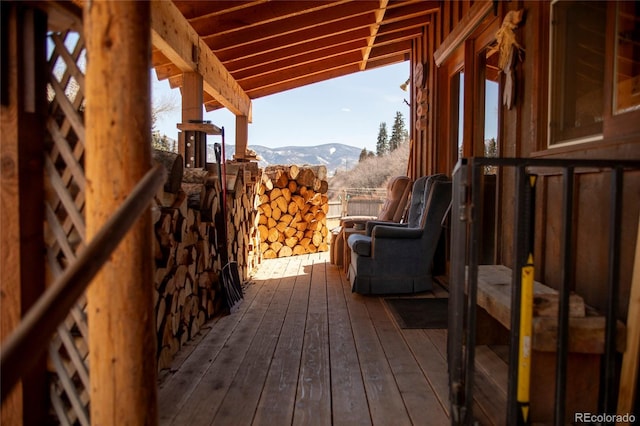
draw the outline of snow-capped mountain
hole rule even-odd
[[[275,148],[271,148],[258,145],[249,145],[249,149],[254,150],[261,159],[259,163],[262,168],[268,165],[286,165],[290,164],[303,165],[307,164],[312,165],[325,165],[329,175],[333,175],[336,170],[347,170],[353,168],[358,162],[362,148],[336,143],[329,143],[327,144],[312,146],[290,146]],[[225,153],[227,158],[231,160],[235,151],[235,145],[225,145]],[[211,144],[209,157],[215,161],[213,154],[213,148]]]

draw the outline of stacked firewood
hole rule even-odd
[[[229,162],[227,166],[227,213],[228,251],[230,260],[235,260],[238,264],[241,281],[246,281],[259,265],[262,258],[259,248],[260,241],[258,231],[258,215],[255,207],[260,171],[256,162]]]
[[[214,165],[208,169],[184,169],[179,175],[180,183],[167,184],[156,194],[153,212],[155,241],[154,245],[155,273],[155,304],[158,359],[158,369],[168,368],[173,357],[183,344],[194,337],[206,321],[223,312],[224,308],[220,271],[223,267],[221,253],[226,248],[222,225],[222,188]],[[252,255],[251,246],[258,247],[257,221],[252,208],[245,209],[244,205],[254,206],[250,201],[255,195],[258,178],[257,163],[239,170],[237,178],[227,197],[227,224],[229,259],[238,261],[241,279],[243,283],[258,265],[260,258]],[[173,154],[176,162],[183,160],[178,154]]]
[[[326,217],[328,210],[326,166],[314,166],[300,167],[292,165],[290,166],[270,166],[265,169],[257,193],[258,226],[260,238],[260,251],[265,259],[311,253],[328,250],[330,234],[326,224]]]

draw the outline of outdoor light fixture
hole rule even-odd
[[[406,91],[407,91],[407,87],[409,86],[410,82],[410,78],[408,78],[405,83],[401,84],[400,86],[401,90]]]

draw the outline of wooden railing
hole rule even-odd
[[[18,326],[3,343],[0,353],[0,361],[2,396],[2,402],[26,371],[28,371],[46,348],[59,323],[63,321],[76,301],[83,293],[102,266],[108,259],[131,227],[148,207],[154,195],[166,179],[166,172],[163,166],[157,165],[148,171],[114,214],[105,224],[83,251],[78,258],[40,298],[28,312]]]

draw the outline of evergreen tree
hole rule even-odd
[[[407,136],[407,132],[405,128],[404,118],[401,112],[397,111],[392,129],[391,137],[389,140],[389,151],[393,151],[397,149],[400,145],[402,143],[406,140]]]
[[[485,157],[494,158],[498,158],[498,150],[497,143],[494,137],[485,141],[484,153]],[[494,166],[485,166],[485,174],[496,174],[498,169]]]
[[[387,130],[385,122],[380,123],[379,132],[376,145],[376,152],[378,156],[382,156],[389,152],[389,146]]]
[[[171,146],[171,142],[169,138],[165,135],[161,135],[159,131],[152,131],[152,148],[160,150],[169,151],[173,151],[173,147]]]
[[[490,138],[492,139],[485,140],[485,157],[490,157],[494,158],[498,156],[497,147],[497,143],[495,139],[496,138]]]
[[[367,159],[368,157],[368,152],[365,146],[361,152],[359,156],[359,162],[361,162]]]

